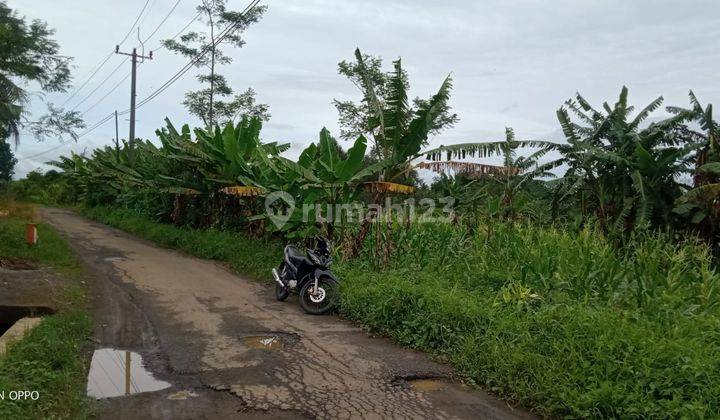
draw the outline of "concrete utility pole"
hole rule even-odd
[[[146,56],[137,54],[137,49],[133,48],[132,53],[119,52],[119,45],[117,45],[115,52],[118,54],[130,56],[132,64],[131,75],[131,91],[130,114],[130,123],[128,143],[128,155],[131,165],[134,160],[134,143],[135,125],[136,81],[136,70],[138,59],[139,58],[144,61],[144,59],[152,59],[152,51]]]
[[[115,119],[115,129],[116,133],[115,142],[116,162],[119,163],[120,161],[119,137],[118,130],[118,114],[116,109],[114,113]]]

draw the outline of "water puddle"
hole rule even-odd
[[[411,379],[406,381],[414,391],[427,392],[437,391],[443,389],[447,387],[446,383],[438,379]]]
[[[243,342],[247,347],[255,349],[280,350],[284,347],[282,339],[278,336],[249,336],[243,338]]]
[[[274,350],[281,350],[287,346],[296,343],[300,338],[297,334],[280,332],[271,332],[262,334],[246,335],[241,338],[244,345],[245,345],[249,348],[255,349]]]
[[[170,387],[170,383],[156,379],[143,365],[141,356],[134,352],[109,348],[95,350],[92,358],[87,387],[87,395],[99,399],[161,390]]]
[[[198,396],[195,392],[186,390],[182,390],[168,396],[167,399],[170,400],[185,400],[189,398],[194,398]]]

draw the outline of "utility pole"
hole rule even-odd
[[[116,161],[118,164],[120,161],[119,141],[118,126],[118,114],[116,109],[114,113],[115,119],[115,128],[116,134],[115,141]]]
[[[126,55],[131,57],[132,66],[131,69],[131,91],[130,114],[130,123],[128,143],[128,156],[131,166],[134,161],[134,159],[135,121],[136,85],[136,70],[138,58],[144,61],[144,59],[152,59],[152,51],[146,56],[137,54],[137,49],[133,48],[132,53],[119,52],[119,45],[117,45],[115,50],[116,54]]]

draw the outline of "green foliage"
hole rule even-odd
[[[232,58],[224,53],[221,47],[225,45],[241,49],[245,42],[240,35],[251,25],[259,21],[267,8],[266,6],[255,7],[244,13],[227,10],[225,0],[202,0],[196,9],[207,27],[207,32],[190,31],[179,37],[179,41],[172,39],[163,41],[164,48],[194,60],[194,65],[199,68],[209,69],[209,73],[197,75],[197,80],[208,87],[195,91],[187,92],[183,103],[191,114],[198,116],[207,127],[211,128],[218,123],[232,122],[242,117],[255,117],[267,121],[270,117],[267,104],[255,104],[255,91],[250,88],[240,94],[236,94],[223,75],[218,73],[217,66],[231,64]],[[231,24],[235,28],[222,37],[222,34]],[[222,98],[230,98],[224,102]],[[206,53],[200,57],[200,53]]]
[[[388,270],[378,271],[375,259],[368,253],[354,262],[339,264],[336,269],[342,280],[342,313],[377,332],[389,335],[403,344],[435,353],[452,362],[467,380],[529,407],[542,416],[579,418],[596,417],[714,417],[720,415],[720,379],[715,368],[720,351],[717,339],[720,277],[711,267],[707,248],[692,243],[675,245],[664,236],[637,237],[626,250],[620,252],[595,232],[588,229],[577,234],[510,223],[496,224],[469,231],[463,226],[427,224],[411,228],[396,226],[393,231],[396,253]]]
[[[55,205],[69,205],[76,204],[78,200],[78,196],[75,189],[69,182],[68,177],[54,170],[50,170],[43,174],[38,171],[32,171],[23,179],[15,181],[9,184],[9,193],[14,196],[20,197],[24,200],[36,203]]]
[[[10,144],[3,140],[0,140],[0,185],[5,182],[9,182],[14,174],[14,168],[17,161],[13,154],[11,150]]]
[[[71,111],[67,112],[48,103],[48,113],[35,121],[28,120],[25,115],[29,95],[24,88],[27,83],[36,82],[44,92],[64,92],[70,82],[69,57],[60,55],[58,43],[51,38],[55,31],[48,28],[46,23],[36,19],[29,24],[4,2],[0,2],[0,78],[0,142],[4,142],[11,138],[18,144],[21,128],[26,127],[40,140],[48,136],[59,137],[68,136],[76,140],[76,130],[84,127],[79,112]]]
[[[720,196],[720,150],[718,143],[720,136],[720,124],[712,118],[712,105],[702,106],[692,91],[689,93],[692,109],[684,109],[670,106],[667,110],[677,115],[690,115],[700,126],[702,132],[697,132],[685,127],[681,133],[685,136],[693,139],[700,144],[694,159],[695,167],[693,181],[693,188],[682,195],[677,201],[674,211],[680,218],[690,222],[690,226],[711,244],[717,245],[719,241],[720,209],[717,204]]]
[[[699,148],[699,144],[689,137],[682,135],[683,123],[692,115],[683,112],[662,121],[650,124],[647,128],[640,128],[640,124],[662,103],[662,96],[656,99],[631,118],[631,113],[634,108],[627,103],[628,90],[624,86],[614,107],[603,103],[604,113],[593,108],[579,93],[574,101],[569,99],[557,114],[568,144],[556,147],[564,155],[560,162],[570,166],[558,186],[559,202],[579,205],[581,214],[594,216],[606,230],[626,231],[639,227],[655,227],[669,224],[674,202],[682,193],[682,187],[678,180],[680,175],[689,171],[688,153]],[[573,122],[569,116],[568,109],[573,112],[582,124]]]
[[[340,122],[343,138],[349,138],[362,135],[367,136],[372,140],[371,156],[377,160],[385,163],[385,168],[379,173],[379,180],[392,180],[406,176],[411,169],[410,164],[412,160],[422,155],[421,149],[428,144],[428,137],[452,126],[458,119],[457,115],[452,113],[448,104],[452,83],[450,75],[443,81],[437,93],[427,100],[416,98],[411,106],[408,100],[409,81],[400,59],[393,62],[394,70],[385,75],[381,69],[382,59],[362,54],[358,48],[355,53],[355,63],[344,61],[339,64],[339,71],[361,89],[363,97],[360,104],[356,104],[351,101],[333,101],[340,114]]]

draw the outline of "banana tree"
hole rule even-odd
[[[555,159],[542,164],[537,161],[559,145],[554,143],[542,141],[523,141],[517,140],[512,128],[506,128],[506,138],[502,141],[461,145],[456,150],[452,147],[444,147],[430,152],[428,157],[429,161],[422,162],[415,167],[433,170],[437,172],[444,172],[450,170],[471,178],[482,178],[498,184],[501,188],[500,201],[501,214],[505,217],[514,217],[517,211],[516,198],[527,184],[538,178],[551,178],[555,176],[551,171],[562,163],[560,159]],[[443,152],[449,160],[455,155],[463,158],[477,154],[483,156],[501,155],[503,159],[503,165],[493,165],[471,162],[462,162],[450,160],[443,161],[439,160]],[[538,149],[526,156],[518,156],[517,152],[521,147],[533,146]]]
[[[699,146],[678,133],[690,115],[683,112],[640,129],[641,124],[663,103],[663,97],[657,98],[633,116],[634,107],[627,105],[628,91],[624,86],[614,107],[604,102],[603,112],[595,109],[578,93],[575,100],[569,100],[556,112],[568,144],[555,148],[563,155],[559,162],[569,167],[558,186],[559,202],[567,202],[570,197],[580,203],[581,215],[593,214],[605,227],[625,230],[640,226],[651,226],[667,220],[674,201],[683,192],[677,178],[688,170],[689,162],[688,155]],[[580,122],[576,123],[569,117],[568,110],[572,111]]]
[[[692,91],[689,91],[691,108],[668,107],[668,111],[677,115],[690,113],[703,132],[698,132],[685,127],[682,134],[689,137],[690,141],[698,142],[701,146],[697,151],[694,164],[693,181],[693,187],[678,199],[674,211],[679,216],[689,221],[700,234],[714,246],[718,241],[718,227],[720,223],[720,147],[717,142],[720,138],[720,124],[712,118],[712,105],[702,106]]]
[[[298,236],[306,236],[314,231],[312,222],[321,215],[316,212],[318,206],[341,204],[351,204],[355,202],[365,181],[383,167],[382,163],[365,166],[364,161],[368,143],[364,136],[359,136],[347,152],[342,151],[327,129],[323,128],[319,135],[319,142],[308,145],[301,153],[297,162],[278,156],[276,175],[281,182],[276,182],[275,187],[290,194],[295,200],[293,213],[282,229]],[[332,214],[332,208],[326,212],[325,216],[335,218],[329,222],[337,222],[343,227],[348,216],[346,207],[338,214]],[[304,208],[306,204],[312,204],[313,208]]]

